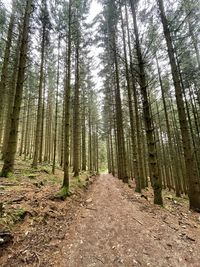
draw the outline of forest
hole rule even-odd
[[[200,69],[200,0],[12,0],[0,0],[0,266],[62,266],[73,267],[106,266],[110,267],[155,266],[200,266]]]

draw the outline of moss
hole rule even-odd
[[[59,191],[55,196],[55,197],[53,198],[58,199],[64,200],[72,194],[72,193],[69,189],[68,187],[62,187]]]
[[[18,220],[23,220],[25,217],[27,213],[27,210],[23,208],[18,209],[17,211],[15,211],[14,215],[17,221]]]
[[[80,176],[76,176],[78,177],[75,177],[78,183],[82,183],[81,182]]]
[[[29,174],[28,177],[30,179],[36,179],[37,175],[38,174]]]
[[[5,172],[0,172],[0,177],[11,178],[12,178],[13,174],[12,172],[4,173]]]

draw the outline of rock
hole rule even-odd
[[[86,200],[86,203],[91,203],[93,201],[92,198],[90,198]]]
[[[26,237],[29,233],[29,231],[26,231],[25,234]]]

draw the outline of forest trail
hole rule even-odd
[[[101,175],[93,185],[88,195],[87,206],[81,208],[76,220],[66,234],[65,240],[62,245],[61,253],[55,262],[55,266],[78,267],[106,266],[113,267],[122,266],[126,267],[139,266],[171,266],[175,267],[194,266],[200,266],[200,256],[199,252],[200,244],[200,228],[189,223],[185,226],[183,221],[170,213],[166,213],[164,209],[152,206],[152,204],[146,205],[145,200],[138,195],[129,195],[131,190],[119,180],[109,175]]]
[[[14,189],[4,190],[4,201],[12,200],[6,209],[13,208],[17,211],[24,207],[28,212],[24,219],[12,228],[14,238],[13,242],[0,252],[0,266],[5,267],[99,267],[103,266],[110,267],[131,267],[135,266],[166,267],[200,267],[200,214],[188,210],[188,201],[183,199],[174,199],[171,192],[164,191],[163,196],[165,200],[165,209],[153,204],[153,196],[151,188],[144,192],[146,198],[141,197],[139,193],[134,193],[134,182],[129,186],[113,176],[107,174],[103,174],[98,177],[90,177],[88,186],[76,189],[73,194],[64,201],[55,200],[51,198],[59,188],[59,183],[48,184],[39,188],[24,178],[25,182]],[[39,175],[36,181],[40,183],[40,179],[44,179],[44,175]]]

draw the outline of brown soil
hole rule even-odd
[[[188,205],[186,200],[174,200],[169,193],[165,197],[166,208],[158,207],[152,204],[152,194],[150,190],[146,194],[149,200],[143,198],[138,194],[133,193],[133,189],[124,184],[119,180],[109,175],[101,175],[91,186],[87,192],[80,190],[72,197],[63,202],[59,202],[51,201],[51,210],[49,204],[45,207],[46,216],[43,214],[35,221],[28,217],[18,228],[18,232],[15,233],[14,243],[5,249],[2,255],[1,266],[9,267],[26,266],[87,267],[95,266],[99,267],[103,266],[114,267],[122,266],[126,267],[139,266],[164,266],[182,267],[187,266],[200,267],[200,221],[199,214],[188,211]]]

